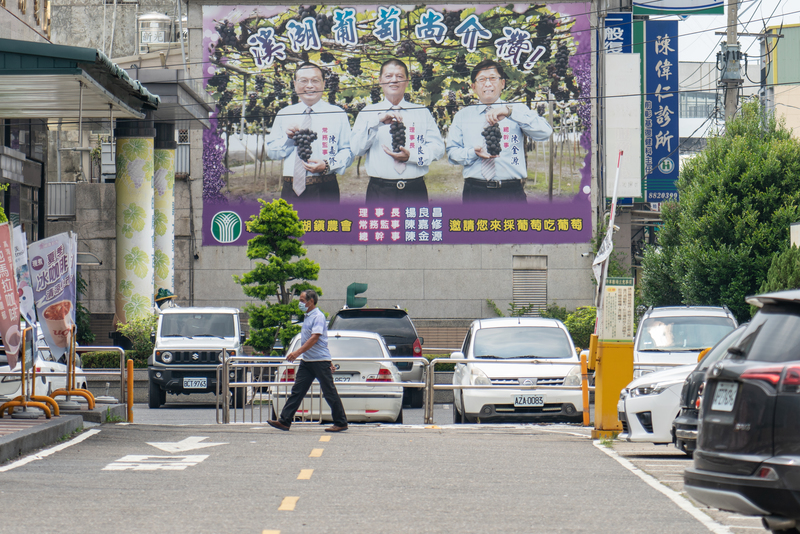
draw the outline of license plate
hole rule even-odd
[[[186,389],[203,389],[207,388],[207,378],[183,378],[183,387]]]
[[[734,382],[719,382],[717,385],[711,409],[715,411],[731,412],[733,409],[736,397],[737,396],[738,384]]]
[[[514,398],[514,407],[540,407],[544,406],[544,400],[545,398],[543,394],[534,394],[530,395],[516,395]]]
[[[343,382],[350,382],[352,377],[353,376],[349,374],[345,375],[338,375],[334,374],[334,382],[342,383]]]

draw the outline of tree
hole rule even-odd
[[[737,117],[727,124],[725,134],[710,139],[706,149],[684,166],[677,183],[680,199],[678,204],[666,204],[663,211],[664,224],[656,247],[644,253],[642,291],[644,303],[651,305],[678,304],[727,305],[740,320],[746,320],[751,315],[744,296],[756,293],[766,277],[773,254],[789,247],[789,224],[797,221],[800,210],[800,142],[792,138],[789,130],[755,101],[743,105]]]
[[[235,282],[241,285],[245,295],[264,301],[265,305],[246,305],[245,310],[249,315],[250,335],[246,343],[259,352],[269,354],[279,338],[285,347],[299,331],[301,326],[292,324],[292,316],[302,315],[294,298],[306,289],[313,289],[321,295],[321,289],[307,282],[318,278],[319,266],[316,262],[302,257],[307,253],[300,238],[305,233],[296,212],[284,199],[277,199],[269,203],[260,199],[261,210],[246,223],[247,230],[258,235],[248,241],[247,257],[252,260],[261,260],[253,270],[240,276],[233,275]]]
[[[758,293],[766,293],[800,288],[800,248],[793,246],[773,256],[766,279],[759,288]]]

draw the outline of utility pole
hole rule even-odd
[[[727,42],[722,45],[721,59],[722,66],[721,84],[725,86],[725,117],[726,123],[732,119],[738,108],[738,98],[739,88],[742,84],[741,71],[741,53],[739,48],[737,31],[738,27],[738,0],[728,0]]]

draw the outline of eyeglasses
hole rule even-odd
[[[321,85],[324,81],[320,78],[310,78],[312,79],[304,78],[300,78],[296,80],[296,82],[299,86],[312,85]]]
[[[406,75],[402,74],[387,74],[381,76],[381,80],[390,81],[395,81],[402,82],[407,81]]]
[[[481,85],[487,83],[485,82],[489,82],[493,84],[497,83],[501,78],[497,76],[493,76],[489,77],[480,77],[476,78],[475,82]]]

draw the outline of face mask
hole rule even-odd
[[[299,307],[302,312],[305,313],[308,311],[308,308],[305,302],[299,302]]]

